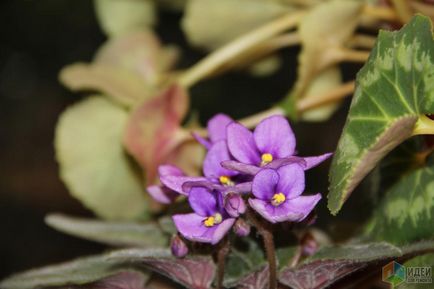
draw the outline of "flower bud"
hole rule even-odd
[[[244,201],[240,195],[235,193],[228,193],[225,198],[224,202],[224,206],[226,211],[231,217],[236,218],[238,217],[246,211],[246,206]]]
[[[242,219],[238,219],[235,223],[233,229],[236,234],[241,237],[249,236],[251,227],[250,226],[246,221]]]
[[[186,256],[187,255],[189,250],[187,245],[182,239],[179,235],[176,235],[172,238],[171,243],[171,251],[174,256],[178,258],[182,258]]]

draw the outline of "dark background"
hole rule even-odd
[[[74,215],[93,216],[71,197],[59,179],[53,149],[54,127],[60,113],[70,104],[78,100],[82,95],[74,94],[62,87],[57,80],[57,74],[64,65],[79,61],[91,61],[93,53],[106,40],[96,21],[91,1],[61,0],[24,0],[20,1],[2,0],[0,7],[0,279],[11,273],[73,258],[77,256],[100,252],[105,247],[61,234],[47,227],[42,220],[46,213],[58,211]],[[237,118],[265,109],[282,98],[290,87],[296,75],[296,55],[299,49],[295,48],[280,52],[285,64],[275,75],[264,78],[254,78],[245,73],[231,73],[202,83],[191,89],[193,109],[200,110],[200,116],[203,123],[213,114],[221,111]],[[298,138],[298,149],[301,155],[313,155],[334,150],[342,128],[349,103],[348,99],[331,120],[320,124],[299,123],[293,125]],[[179,67],[187,67],[205,55],[188,47],[178,24],[181,15],[173,12],[162,12],[157,30],[164,43],[176,43],[184,49]],[[338,219],[331,217],[326,208],[324,200],[319,209],[319,225],[330,232],[351,232],[362,218],[359,213],[364,206],[365,198],[351,198]],[[327,163],[309,173],[309,190],[313,192],[327,192]],[[345,79],[353,78],[357,67],[344,66]]]

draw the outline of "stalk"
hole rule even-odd
[[[266,224],[263,223],[257,219],[253,211],[249,208],[247,211],[247,216],[248,220],[252,223],[252,225],[256,227],[260,235],[262,236],[266,253],[267,260],[269,268],[269,289],[277,289],[277,267],[275,249],[273,236],[271,228]]]
[[[229,238],[225,237],[222,242],[219,246],[217,253],[217,289],[223,289],[223,284],[225,268],[225,260],[230,250],[230,245]]]

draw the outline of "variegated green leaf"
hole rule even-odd
[[[328,205],[332,213],[336,214],[350,194],[358,184],[375,166],[386,154],[406,139],[413,135],[415,127],[420,117],[427,113],[434,112],[434,45],[431,22],[426,16],[415,16],[410,23],[397,32],[391,32],[381,31],[377,43],[370,56],[368,61],[357,76],[357,87],[352,102],[348,118],[343,131],[332,165],[330,176],[331,181]]]
[[[428,166],[416,170],[404,176],[394,185],[387,191],[385,196],[380,205],[376,210],[373,217],[368,226],[368,235],[375,238],[396,243],[407,243],[419,239],[434,237],[433,216],[434,218],[434,166]]]

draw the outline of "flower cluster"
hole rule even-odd
[[[288,122],[282,115],[271,116],[261,121],[253,132],[224,114],[218,114],[208,122],[208,140],[195,134],[195,138],[208,150],[203,165],[203,177],[190,177],[174,166],[164,165],[158,169],[162,186],[152,186],[147,189],[157,201],[168,204],[180,195],[186,196],[193,213],[173,215],[174,224],[181,235],[188,240],[214,244],[218,243],[231,228],[239,235],[249,235],[249,228],[241,217],[249,206],[270,223],[290,221],[299,222],[306,218],[321,198],[321,193],[309,196],[302,196],[305,186],[305,171],[317,165],[331,156],[330,153],[312,157],[295,156],[296,139]]]

